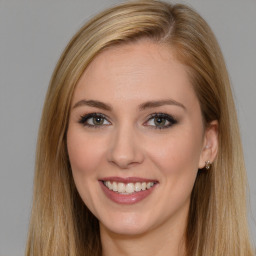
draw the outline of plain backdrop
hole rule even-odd
[[[53,69],[62,51],[74,33],[90,18],[104,8],[122,2],[115,0],[29,0],[0,0],[0,161],[1,165],[0,178],[0,256],[19,256],[24,254],[31,205],[35,151],[36,139],[44,98]],[[256,85],[256,0],[188,0],[183,2],[193,7],[203,16],[213,29],[222,49],[230,75],[233,86],[241,129],[250,189],[251,209],[249,220],[252,236],[256,241],[256,170],[255,166],[256,154],[256,109],[255,105]]]

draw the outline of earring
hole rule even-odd
[[[205,162],[205,169],[208,170],[211,168],[211,162],[209,160]]]

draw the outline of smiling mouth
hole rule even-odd
[[[131,183],[133,182],[126,183],[113,181],[102,181],[105,186],[111,191],[115,192],[119,194],[128,195],[137,193],[143,191],[148,190],[154,186],[158,182],[139,182]]]

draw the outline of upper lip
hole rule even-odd
[[[145,182],[155,182],[156,184],[157,180],[145,178],[137,177],[128,177],[124,178],[122,177],[112,176],[110,177],[105,177],[98,180],[103,181],[108,181],[115,182],[113,181],[117,182],[128,183]]]

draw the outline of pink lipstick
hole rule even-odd
[[[107,178],[100,179],[99,182],[103,191],[108,198],[116,203],[121,204],[134,204],[142,200],[150,195],[153,191],[158,183],[156,180],[142,178],[136,177],[129,177],[125,178],[117,177],[105,177]]]

